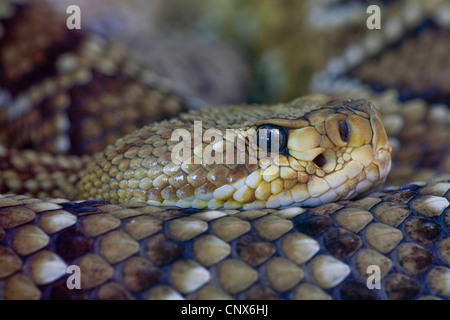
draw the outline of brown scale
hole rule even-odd
[[[246,235],[241,237],[237,244],[237,250],[238,254],[243,261],[250,265],[255,267],[261,264],[268,259],[273,255],[275,251],[275,247],[272,243],[264,241],[265,240],[257,236],[250,235]]]
[[[353,233],[347,231],[343,229],[332,228],[327,231],[324,236],[324,244],[327,249],[336,257],[343,260],[351,256],[359,249],[362,244],[361,238],[357,235]]]
[[[387,276],[386,281],[386,292],[388,297],[393,300],[407,300],[412,299],[417,296],[420,291],[420,286],[418,282],[406,275],[400,273],[396,273]]]
[[[450,181],[444,176],[425,185],[410,185],[400,189],[383,190],[356,201],[343,201],[310,209],[300,208],[253,210],[247,215],[239,210],[203,211],[188,212],[179,208],[149,207],[142,203],[112,205],[102,201],[67,202],[63,200],[46,201],[20,196],[2,196],[0,202],[0,299],[171,299],[183,297],[189,299],[426,299],[450,299],[450,289],[447,284],[450,276],[449,253],[450,216],[448,198]],[[68,290],[65,283],[67,276],[65,269],[70,264],[77,264],[82,271],[81,290]],[[366,269],[372,265],[380,266],[382,290],[370,290],[366,285]],[[401,219],[377,220],[396,208]],[[264,224],[273,228],[261,228],[262,222],[268,219]],[[52,263],[52,273],[45,267]]]

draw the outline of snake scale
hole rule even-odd
[[[450,178],[440,160],[445,153],[432,141],[416,139],[415,129],[433,125],[448,140],[448,109],[427,109],[420,103],[405,104],[405,111],[386,111],[387,102],[377,104],[390,121],[381,122],[381,116],[372,103],[362,99],[338,99],[321,95],[309,95],[284,104],[218,107],[187,112],[183,99],[126,57],[126,53],[98,38],[56,27],[27,42],[19,41],[48,18],[45,6],[20,5],[7,2],[1,12],[0,66],[1,70],[0,149],[0,299],[448,299],[450,295],[450,221],[449,198]],[[425,177],[441,173],[425,183],[411,178],[411,182],[397,187],[394,179],[383,185],[390,169],[392,151],[394,176],[409,159],[400,151],[420,148],[426,153],[416,159],[415,168],[424,167],[432,158],[433,170],[425,168]],[[81,274],[81,289],[68,289],[67,266],[79,266]],[[369,266],[379,267],[381,289],[368,289]],[[278,141],[282,151],[277,155],[259,156],[264,143]],[[229,128],[231,133],[195,144],[200,135],[223,133]],[[403,130],[393,130],[390,125],[399,117],[407,123]],[[187,158],[171,151],[181,146],[190,152]],[[205,154],[223,161],[209,163]],[[193,121],[202,121],[202,129],[196,130]],[[177,139],[171,139],[176,129],[182,129]]]

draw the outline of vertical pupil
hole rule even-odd
[[[272,130],[270,129],[265,129],[266,131],[266,151],[269,152],[271,151],[271,146]]]
[[[348,125],[346,121],[339,121],[339,130],[340,136],[343,142],[348,142],[348,138],[349,130]]]
[[[271,146],[271,129],[269,128],[265,128],[263,127],[258,133],[258,146],[260,146],[267,150],[264,151],[270,152]]]

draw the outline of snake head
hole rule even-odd
[[[363,100],[334,100],[328,97],[320,96],[311,96],[295,100],[286,107],[285,114],[295,114],[295,109],[306,110],[303,116],[296,118],[292,117],[271,119],[260,125],[266,128],[270,125],[280,127],[287,140],[285,149],[281,151],[275,162],[279,164],[278,176],[269,174],[278,170],[265,168],[262,174],[267,176],[271,186],[272,195],[267,199],[269,207],[277,207],[291,202],[305,206],[315,206],[342,199],[349,199],[382,185],[386,178],[391,166],[391,148],[378,112],[370,102]],[[283,190],[274,195],[277,183],[277,179],[282,180],[278,184],[283,186]]]
[[[172,205],[202,209],[237,208],[247,209],[274,208],[285,206],[315,206],[342,199],[347,199],[383,184],[390,167],[390,146],[378,113],[369,102],[361,100],[336,100],[321,96],[308,96],[289,103],[272,106],[237,106],[210,108],[186,113],[177,118],[146,126],[119,140],[96,157],[79,184],[83,199],[103,199],[114,202],[142,201],[152,205]],[[279,148],[266,149],[262,154],[263,142],[276,141]],[[176,139],[171,139],[176,131]],[[215,138],[207,138],[208,134]]]

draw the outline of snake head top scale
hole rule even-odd
[[[82,199],[102,199],[115,203],[134,201],[142,201],[152,205],[174,205],[178,207],[243,209],[274,208],[286,206],[315,206],[343,199],[348,199],[364,193],[383,184],[391,166],[391,148],[379,114],[370,102],[363,100],[338,100],[320,95],[310,95],[285,104],[266,106],[243,105],[191,111],[176,118],[149,125],[119,140],[96,157],[79,184]],[[270,147],[275,140],[278,153]]]

